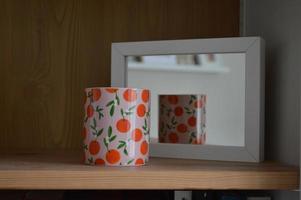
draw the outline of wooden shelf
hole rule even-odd
[[[228,162],[207,161],[151,158],[147,166],[139,167],[115,167],[89,166],[80,164],[80,153],[48,153],[37,154],[33,153],[23,154],[4,154],[0,155],[0,189],[190,189],[247,189],[270,190],[291,190],[299,188],[299,168],[288,166],[273,162],[266,162],[259,164],[250,163]]]

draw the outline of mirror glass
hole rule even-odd
[[[245,110],[245,53],[212,53],[208,54],[164,55],[127,56],[127,87],[146,88],[151,89],[151,138],[160,142],[166,141],[159,139],[159,132],[162,127],[159,122],[160,118],[170,122],[170,124],[166,123],[164,127],[168,126],[168,130],[175,131],[186,129],[182,127],[177,127],[177,123],[181,123],[187,120],[189,124],[196,124],[194,120],[178,118],[177,115],[182,113],[181,109],[176,110],[176,107],[169,107],[168,102],[182,104],[184,114],[195,114],[196,119],[203,119],[202,123],[197,123],[195,133],[189,134],[197,134],[201,131],[206,134],[205,142],[196,143],[190,138],[189,143],[211,145],[238,146],[244,146]],[[196,101],[200,99],[204,102],[204,109],[198,111],[197,107],[189,107],[189,103],[193,105],[192,100]],[[170,120],[163,118],[163,115],[167,116],[168,110],[175,113],[169,114]],[[205,118],[197,118],[201,115],[205,116]],[[174,120],[176,125],[172,128]],[[181,135],[176,140],[181,140]],[[174,139],[173,135],[168,138]],[[162,104],[164,108],[162,114]],[[188,101],[185,103],[185,97]],[[177,117],[173,118],[173,114]]]

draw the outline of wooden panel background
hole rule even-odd
[[[105,0],[93,1],[75,0],[71,1],[63,0],[28,0],[24,1],[14,0],[0,0],[0,128],[0,150],[23,149],[79,149],[81,144],[80,136],[82,112],[83,88],[93,86],[108,86],[110,82],[110,46],[112,42],[172,39],[201,38],[206,37],[226,37],[239,35],[239,0]]]

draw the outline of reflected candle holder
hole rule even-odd
[[[159,95],[159,143],[171,143],[194,144],[205,144],[206,140],[206,95],[200,94],[194,94],[190,95]]]
[[[150,106],[150,93],[148,89],[125,88],[101,87],[85,88],[85,96],[86,98],[84,106],[85,111],[84,124],[82,135],[84,139],[84,163],[92,165],[123,166],[134,166],[143,165],[148,161],[149,147]]]

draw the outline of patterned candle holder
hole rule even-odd
[[[159,142],[164,143],[172,143],[195,144],[205,144],[206,138],[206,95],[160,95],[159,100]]]
[[[143,165],[148,161],[149,143],[150,109],[150,92],[146,89],[122,88],[104,87],[86,88],[85,91],[86,98],[84,107],[85,109],[85,116],[82,134],[84,138],[84,160],[86,164],[97,165],[120,166],[132,166]]]

